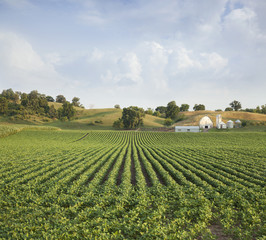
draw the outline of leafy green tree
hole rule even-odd
[[[123,127],[123,121],[120,117],[118,120],[114,121],[113,126],[114,128],[118,129],[122,129]]]
[[[54,102],[55,101],[53,97],[51,96],[46,96],[46,100],[49,102]]]
[[[57,97],[56,95],[56,102],[61,103],[62,103],[66,102],[66,98],[62,95],[58,95]]]
[[[21,105],[25,107],[27,107],[29,102],[28,95],[29,94],[23,93],[21,95]]]
[[[79,103],[80,98],[76,97],[75,96],[72,100],[72,104],[77,107],[81,106],[80,105],[80,101]]]
[[[171,118],[173,120],[175,119],[180,111],[180,108],[177,106],[175,101],[172,101],[168,103],[166,109],[166,113],[165,111],[166,118]]]
[[[193,108],[194,112],[195,111],[205,110],[205,105],[201,104],[195,104]]]
[[[51,119],[52,118],[57,118],[57,112],[54,106],[55,105],[53,105],[49,107],[49,109],[48,113]]]
[[[156,111],[162,113],[160,114],[165,114],[167,107],[163,106],[159,106],[154,110]]]
[[[143,108],[139,108],[135,106],[131,106],[127,108],[123,108],[122,116],[123,126],[128,129],[130,129],[138,127],[142,125],[143,125],[143,118],[145,117],[145,113]]]
[[[183,112],[188,111],[190,106],[187,104],[182,104],[180,108],[180,111]]]
[[[0,97],[0,113],[5,114],[9,113],[8,112],[8,101],[5,97],[1,96]]]
[[[115,107],[113,108],[120,109],[121,109],[119,104],[117,104],[113,106]]]
[[[153,115],[153,110],[150,108],[148,108],[145,112],[145,114],[152,115]]]
[[[164,125],[167,126],[171,126],[173,124],[173,120],[170,118],[166,118],[164,121]]]
[[[158,111],[154,111],[153,116],[155,116],[160,117],[161,115],[162,114]]]
[[[62,108],[58,109],[59,118],[61,119],[68,118],[66,119],[70,120],[74,117],[76,112],[74,108],[73,104],[69,103],[71,102],[65,101],[67,102],[63,103]]]
[[[261,113],[266,114],[266,104],[264,105],[262,105],[261,108]]]
[[[225,111],[233,111],[233,109],[234,108],[229,107],[225,108]]]
[[[242,107],[240,102],[235,100],[233,101],[229,104],[234,110],[235,111],[239,111],[237,110],[241,109],[241,107]]]

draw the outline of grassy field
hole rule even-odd
[[[265,205],[265,187],[266,133],[252,133],[214,132],[193,134],[181,133],[128,132],[69,130],[53,131],[57,128],[25,128],[15,134],[0,138],[1,147],[0,156],[0,193],[0,239],[183,239],[264,239]],[[95,116],[96,112],[90,116]]]

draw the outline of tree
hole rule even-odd
[[[49,96],[46,96],[46,100],[49,102],[54,102],[55,101],[53,97]]]
[[[122,116],[123,126],[128,129],[130,129],[138,127],[142,125],[143,125],[143,119],[145,116],[144,110],[143,108],[139,108],[135,106],[131,106],[127,108],[123,108]]]
[[[237,110],[241,109],[241,107],[242,107],[240,102],[235,100],[233,101],[229,104],[235,111],[239,111]]]
[[[152,115],[153,115],[153,110],[150,108],[148,108],[145,112],[145,114]]]
[[[188,111],[189,107],[189,105],[187,104],[182,104],[180,108],[180,111],[183,112]]]
[[[266,104],[264,105],[262,105],[261,108],[261,113],[266,114]]]
[[[54,106],[55,105],[53,105],[49,107],[49,109],[48,113],[51,118],[56,118],[57,116],[57,112]]]
[[[56,95],[56,102],[61,103],[65,103],[66,102],[66,98],[62,95],[58,95],[57,97]]]
[[[71,103],[67,101],[63,103],[62,107],[58,109],[58,115],[59,119],[64,120],[66,117],[69,121],[70,120],[74,117],[76,112],[74,108],[73,104],[71,104]]]
[[[81,106],[80,105],[80,101],[79,103],[80,98],[76,97],[75,96],[72,100],[72,104],[77,107]]]
[[[177,106],[175,101],[172,101],[167,104],[165,115],[166,113],[166,118],[171,118],[172,120],[176,118],[180,110],[178,106]]]
[[[229,107],[225,108],[225,111],[233,111],[233,109],[234,108]]]
[[[193,108],[194,112],[195,111],[205,110],[205,105],[201,104],[195,104]]]
[[[5,97],[1,96],[0,97],[0,113],[5,114],[8,112],[8,101]]]
[[[118,104],[117,104],[113,106],[115,107],[113,108],[120,109],[120,105]]]
[[[162,114],[158,111],[154,111],[153,116],[155,116],[160,117],[161,115]]]
[[[120,117],[118,120],[114,121],[113,126],[114,128],[118,129],[122,129],[123,127],[123,121]]]
[[[162,114],[164,114],[166,111],[166,107],[164,106],[159,106],[154,110],[161,113]]]
[[[173,122],[171,118],[166,118],[164,121],[164,125],[167,126],[171,126]]]

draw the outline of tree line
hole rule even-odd
[[[34,90],[29,93],[15,92],[11,89],[1,91],[3,92],[0,95],[0,115],[8,116],[15,119],[20,119],[22,120],[29,119],[31,115],[36,115],[46,117],[53,119],[59,119],[63,121],[70,120],[74,118],[76,113],[75,107],[83,107],[80,103],[78,97],[74,97],[71,102],[67,101],[63,95],[57,95],[55,100],[52,96],[47,96],[38,92],[37,90]],[[49,106],[48,102],[53,102],[62,103],[62,106],[57,109],[52,105]]]
[[[190,107],[188,104],[181,104],[179,108],[175,101],[171,101],[165,106],[159,106],[154,109],[149,108],[145,111],[141,108],[135,106],[131,106],[123,109],[122,113],[122,117],[117,120],[113,122],[113,127],[117,129],[132,129],[140,127],[143,125],[143,120],[146,114],[147,114],[159,117],[164,118],[164,126],[170,126],[174,123],[184,120],[186,117],[181,113],[188,111]],[[230,107],[225,108],[225,111],[239,111],[252,112],[266,114],[266,104],[261,106],[261,109],[259,106],[255,109],[242,109],[242,106],[240,102],[235,100],[229,103]],[[205,110],[205,104],[195,104],[192,110],[196,111]],[[120,105],[116,104],[114,107],[120,109]],[[215,111],[222,111],[220,108]]]

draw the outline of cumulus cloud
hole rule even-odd
[[[22,37],[10,32],[5,32],[1,31],[0,34],[0,65],[1,85],[4,87],[8,87],[12,86],[16,88],[20,87],[28,89],[34,89],[38,87],[42,87],[47,86],[51,84],[54,86],[62,86],[62,79],[57,73],[51,64],[45,62],[34,50],[31,44]]]
[[[179,0],[115,1],[76,0],[59,1],[49,0],[44,4],[39,1],[22,1],[37,6],[38,16],[29,10],[26,14],[6,8],[11,14],[8,19],[5,15],[0,15],[1,26],[5,29],[12,29],[13,35],[1,31],[0,40],[0,76],[15,85],[19,82],[23,85],[37,84],[41,86],[51,78],[65,91],[74,91],[90,103],[93,97],[95,106],[109,107],[111,98],[116,103],[128,105],[133,104],[144,104],[151,107],[164,104],[171,100],[175,100],[179,103],[186,102],[191,104],[208,102],[210,108],[214,108],[221,104],[220,108],[227,106],[228,102],[235,99],[252,104],[265,104],[260,96],[264,95],[263,90],[266,86],[265,78],[266,48],[266,0],[223,0],[183,1]],[[15,0],[0,0],[4,8],[8,2],[19,3]],[[257,92],[256,97],[251,96],[252,91]],[[51,12],[51,4],[56,2],[55,6]],[[29,38],[21,37],[17,28],[24,37],[28,34]],[[41,34],[35,30],[42,29]],[[27,39],[35,39],[32,43]]]

